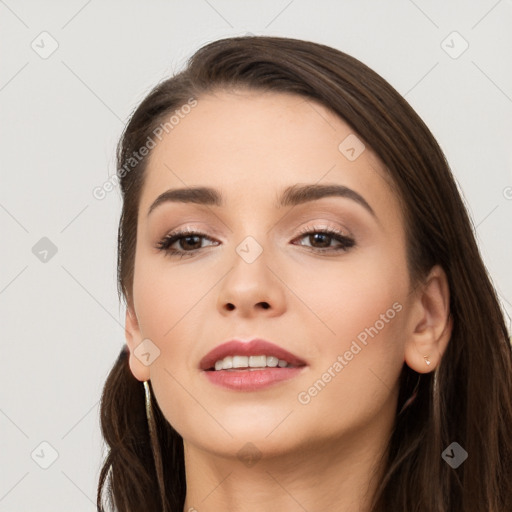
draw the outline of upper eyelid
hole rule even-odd
[[[348,228],[337,226],[327,223],[324,225],[312,224],[314,225],[309,225],[306,223],[305,225],[298,228],[296,228],[300,235],[304,231],[308,232],[310,231],[333,230],[341,233],[347,236],[352,236],[352,234]],[[187,233],[200,235],[206,238],[210,238],[215,236],[219,237],[220,235],[215,234],[211,235],[207,234],[208,229],[204,228],[198,228],[186,226],[182,228],[176,228],[165,233],[162,238],[174,236],[180,234],[187,234]],[[315,222],[321,222],[320,220]]]
[[[332,236],[338,235],[340,237],[347,239],[355,239],[352,233],[348,230],[344,228],[334,227],[331,225],[326,225],[320,226],[316,224],[314,225],[306,225],[298,229],[298,231],[295,235],[293,240],[304,237],[311,233],[316,233],[324,231],[331,232]],[[178,228],[169,232],[159,239],[164,240],[176,237],[175,243],[182,238],[184,238],[188,235],[190,236],[195,235],[215,243],[220,241],[214,236],[208,235],[203,229],[199,228],[183,227],[185,228]]]

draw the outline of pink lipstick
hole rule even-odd
[[[231,340],[216,347],[201,359],[199,367],[211,383],[230,389],[242,391],[256,391],[292,378],[300,374],[307,365],[305,361],[281,347],[265,340],[259,339],[254,339],[248,342],[244,342],[237,340]]]

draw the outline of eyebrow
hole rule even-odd
[[[311,184],[301,185],[298,184],[285,188],[281,195],[276,203],[276,207],[293,206],[321,199],[327,197],[341,197],[351,199],[363,207],[377,220],[377,217],[374,211],[365,199],[357,192],[345,186],[336,184]],[[200,186],[198,187],[193,187],[174,189],[170,189],[159,195],[151,205],[148,211],[148,216],[159,206],[167,202],[184,203],[192,203],[209,206],[223,206],[224,202],[223,196],[221,192],[213,188]]]

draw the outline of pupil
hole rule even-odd
[[[192,236],[188,236],[182,239],[182,247],[185,249],[187,245],[188,245],[190,240],[196,240],[196,243],[192,242],[190,245],[194,246],[193,245],[197,244],[200,237],[196,235],[190,235]],[[191,248],[194,249],[194,247]]]
[[[313,235],[312,234],[312,238],[316,240],[314,241],[318,241],[322,242],[322,238],[324,238],[324,243],[327,239],[327,243],[322,244],[325,246],[329,246],[330,236],[331,235],[321,234],[323,233],[318,233]]]

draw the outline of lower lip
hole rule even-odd
[[[304,366],[300,367],[286,368],[269,368],[254,370],[242,370],[230,371],[226,370],[204,371],[203,372],[211,383],[229,389],[241,391],[254,391],[263,389],[273,385],[290,379],[296,376],[303,370]]]

